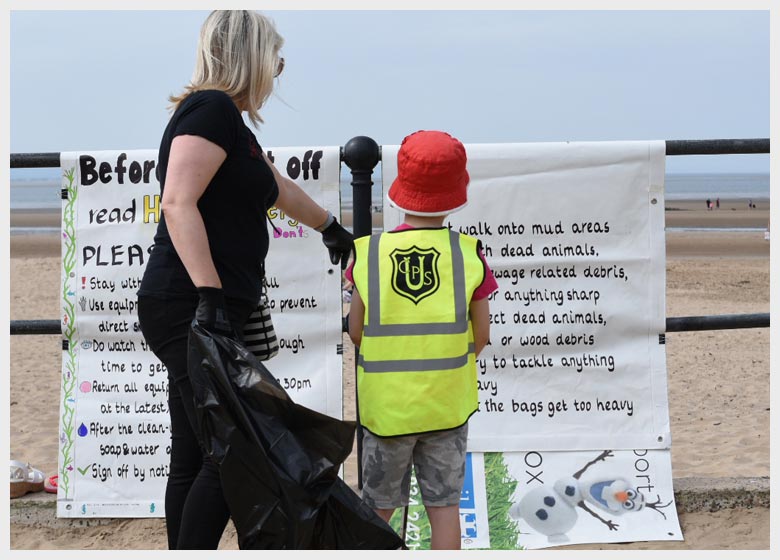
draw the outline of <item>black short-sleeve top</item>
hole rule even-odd
[[[244,122],[240,112],[230,97],[222,91],[206,90],[192,93],[179,106],[173,114],[164,132],[159,149],[158,164],[161,198],[164,191],[169,153],[173,139],[180,135],[195,135],[215,143],[225,150],[227,156],[197,203],[205,225],[212,257],[226,296],[257,303],[260,293],[260,268],[270,245],[265,213],[275,202],[278,195],[278,186],[271,170],[265,161],[256,137]],[[196,298],[197,292],[172,243],[162,212],[152,251],[137,295]]]

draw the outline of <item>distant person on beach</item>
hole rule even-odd
[[[708,198],[706,201],[706,206],[708,210],[711,210],[712,204],[711,199]]]
[[[719,209],[720,207],[720,199],[718,198],[716,198],[716,209]]]
[[[285,66],[279,51],[284,43],[270,19],[253,10],[212,11],[201,27],[195,69],[190,83],[180,94],[171,96],[172,114],[160,142],[158,166],[160,181],[162,214],[154,240],[154,246],[138,292],[138,317],[145,340],[168,371],[171,440],[170,471],[165,497],[165,515],[169,549],[216,549],[231,515],[222,490],[219,469],[200,446],[192,388],[187,370],[188,334],[193,319],[212,332],[241,338],[244,324],[257,305],[261,291],[260,270],[268,250],[267,211],[272,206],[321,233],[332,263],[346,265],[353,246],[352,235],[292,181],[282,177],[266,156],[251,129],[244,124],[242,112],[256,125],[262,122],[259,111],[274,89],[274,82]]]
[[[355,242],[355,261],[345,274],[354,285],[348,323],[350,337],[359,349],[357,379],[359,419],[364,430],[362,454],[363,501],[388,522],[395,510],[408,505],[412,463],[431,527],[431,549],[460,549],[461,540],[459,506],[464,476],[468,420],[478,407],[476,358],[489,340],[489,297],[499,286],[483,257],[480,241],[443,226],[445,216],[466,206],[468,181],[465,146],[449,134],[436,131],[420,131],[405,137],[397,156],[398,174],[388,193],[389,203],[404,212],[404,222],[393,231],[358,238]]]

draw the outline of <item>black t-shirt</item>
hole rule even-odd
[[[169,153],[172,141],[177,135],[196,135],[217,144],[225,150],[227,156],[197,203],[204,222],[212,257],[226,296],[257,303],[260,293],[260,268],[269,246],[266,212],[276,201],[278,190],[272,171],[263,158],[262,150],[251,130],[245,125],[240,112],[227,94],[216,90],[193,92],[180,105],[172,116],[163,135],[159,149],[158,162],[161,196],[164,190]],[[161,214],[151,255],[144,273],[138,295],[196,298],[197,291],[172,244],[163,214]]]

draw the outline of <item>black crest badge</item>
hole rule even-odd
[[[421,249],[415,245],[408,249],[394,249],[390,255],[393,267],[392,286],[395,292],[411,301],[416,305],[423,299],[433,294],[439,289],[440,279],[437,265],[440,254],[435,248]]]

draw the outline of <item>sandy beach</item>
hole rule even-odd
[[[673,333],[667,333],[666,342],[674,478],[769,477],[770,469],[769,328]],[[721,201],[720,209],[706,210],[704,201],[666,201],[667,317],[769,312],[770,266],[769,243],[763,236],[769,220],[769,202],[756,200],[757,208],[748,210],[746,201]],[[10,457],[29,462],[49,475],[57,473],[60,340],[58,335],[10,336]],[[60,242],[57,234],[41,235],[12,235],[10,239],[10,319],[56,319],[59,315]],[[124,519],[107,524],[61,527],[51,525],[11,523],[10,543],[12,549],[164,549],[165,532],[163,519]],[[748,549],[769,550],[769,508],[759,508],[679,513],[685,541],[582,546],[572,548],[679,550]],[[354,390],[354,347],[344,334],[344,418],[355,419]],[[59,227],[59,215],[27,212],[11,214],[11,227]],[[357,488],[356,451],[345,464],[346,482]],[[232,528],[223,538],[221,549],[237,549]],[[701,228],[695,231],[681,231],[677,228]],[[752,228],[737,233],[733,228]]]

